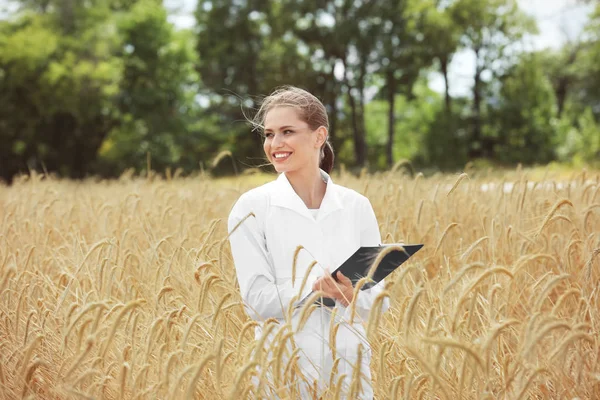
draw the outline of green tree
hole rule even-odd
[[[285,29],[278,31],[297,38],[299,47],[309,59],[309,63],[316,76],[315,82],[316,86],[309,83],[305,87],[312,90],[324,103],[329,112],[330,124],[330,137],[339,159],[347,153],[347,141],[352,140],[352,144],[350,154],[356,155],[356,147],[352,138],[353,134],[347,135],[349,123],[345,109],[343,77],[339,77],[340,66],[348,45],[347,39],[339,28],[344,25],[333,2],[317,2],[313,0],[282,0],[279,6],[280,10],[285,10],[278,19]]]
[[[591,108],[588,107],[582,114],[578,115],[575,126],[569,117],[561,119],[562,123],[560,127],[563,131],[561,136],[563,139],[559,144],[557,151],[560,160],[578,166],[587,164],[591,164],[596,166],[600,165],[600,123],[597,122]]]
[[[338,100],[344,99],[344,105],[339,109],[351,132],[350,137],[353,143],[354,165],[361,167],[365,165],[368,153],[366,137],[365,116],[366,88],[372,81],[373,73],[377,68],[381,57],[379,41],[385,24],[383,11],[389,8],[389,3],[383,0],[378,0],[367,2],[358,2],[350,0],[335,1],[331,0],[325,1],[306,0],[296,1],[289,0],[283,3],[295,19],[294,32],[314,53],[318,63],[329,64],[330,79],[335,82],[332,86],[339,89]],[[341,72],[341,76],[337,76],[332,72],[337,67]],[[334,104],[333,110],[337,110],[338,105]]]
[[[423,26],[424,46],[431,56],[438,62],[440,70],[444,80],[444,97],[446,111],[449,115],[452,111],[451,104],[449,73],[449,67],[454,55],[460,47],[460,36],[461,30],[451,13],[452,9],[444,6],[444,2],[436,0],[434,4],[428,6]]]
[[[494,142],[491,138],[484,135],[484,95],[486,85],[485,74],[489,75],[488,82],[503,68],[512,64],[511,60],[516,54],[514,44],[523,37],[524,33],[532,33],[536,31],[535,21],[523,13],[518,7],[516,0],[455,0],[450,7],[452,17],[461,30],[461,38],[463,46],[473,51],[475,58],[475,65],[474,82],[472,92],[472,129],[469,142],[471,146],[468,153],[471,158],[482,157],[491,157],[493,153]]]
[[[117,39],[109,24],[103,17],[110,14],[102,9],[93,12],[84,5],[65,2],[64,7],[59,7],[60,3],[41,14],[25,10],[17,17],[0,22],[0,143],[0,171],[2,178],[10,181],[13,175],[28,168],[44,168],[80,178],[89,171],[89,160],[93,160],[103,140],[119,121],[111,106],[116,98],[121,77],[121,61],[113,56],[112,49]],[[91,14],[78,23],[66,27],[61,24],[68,7],[78,15]]]
[[[384,82],[379,94],[381,97],[385,97],[388,103],[387,132],[387,143],[385,149],[386,158],[388,168],[394,164],[397,115],[403,115],[397,113],[396,103],[397,94],[401,94],[410,101],[413,97],[413,87],[423,69],[429,66],[433,58],[428,49],[429,45],[426,36],[422,33],[425,28],[430,7],[435,5],[430,2],[424,2],[409,0],[382,3],[379,12],[382,20],[378,38],[374,38],[380,47],[377,56],[378,71],[382,76]]]
[[[394,114],[398,116],[398,120],[394,125],[393,160],[412,160],[418,157],[429,129],[434,122],[442,103],[439,94],[430,89],[426,77],[421,77],[415,83],[410,96],[403,94],[397,94],[393,103],[395,107]],[[366,125],[368,133],[367,140],[370,151],[369,156],[370,164],[379,169],[388,169],[389,157],[387,153],[389,145],[389,132],[386,128],[389,117],[389,99],[384,100],[376,99],[365,105]]]
[[[432,168],[440,170],[453,170],[464,167],[469,159],[468,153],[470,136],[469,121],[472,106],[469,98],[457,97],[452,99],[452,109],[449,113],[442,102],[434,103],[433,111],[434,115],[430,124],[424,127],[425,131],[421,140],[418,153],[414,158],[414,163],[418,166],[424,168]]]
[[[59,172],[63,176],[82,177],[89,173],[116,174],[128,167],[144,168],[147,153],[151,154],[154,168],[176,165],[191,169],[198,166],[198,155],[208,157],[216,148],[216,135],[206,134],[203,138],[204,126],[209,132],[215,122],[207,117],[204,124],[198,125],[199,108],[195,99],[200,83],[195,69],[195,52],[190,31],[175,32],[168,20],[161,0],[117,0],[80,2],[68,0],[28,0],[21,2],[20,12],[0,24],[0,138],[2,142],[0,166],[2,177],[9,180],[17,172],[33,168]]]
[[[245,119],[253,115],[261,95],[266,95],[277,86],[291,84],[306,88],[319,96],[318,86],[323,84],[322,75],[313,71],[309,54],[303,52],[298,40],[291,31],[291,18],[280,2],[218,0],[220,1],[199,1],[196,9],[197,30],[196,50],[199,55],[197,69],[204,80],[200,93],[208,103],[205,112],[217,115],[223,132],[222,149],[251,160],[250,165],[257,165],[256,160],[264,160],[260,136],[252,133]]]
[[[123,76],[118,97],[115,105],[121,116],[121,125],[112,131],[104,143],[100,153],[103,170],[115,174],[127,167],[145,168],[147,153],[151,155],[153,168],[160,170],[172,165],[178,165],[189,169],[198,166],[195,155],[194,134],[187,131],[198,111],[194,98],[199,89],[199,78],[194,68],[197,59],[193,46],[193,37],[189,31],[176,32],[167,19],[166,11],[161,3],[153,0],[139,0],[128,12],[118,17],[116,23],[120,40],[119,49],[116,53],[123,66]]]
[[[495,139],[494,158],[499,161],[512,164],[517,163],[529,164],[536,163],[547,163],[555,158],[554,148],[556,135],[555,131],[557,114],[556,102],[552,85],[544,73],[540,58],[536,53],[522,55],[519,61],[502,76],[499,81],[501,87],[490,108],[490,124],[485,127],[488,136]]]
[[[583,42],[584,50],[580,60],[579,81],[580,84],[576,87],[575,93],[576,93],[575,99],[583,105],[590,107],[597,121],[600,121],[600,4],[598,4],[594,12],[590,15],[590,19],[585,29],[587,39]]]
[[[597,162],[600,154],[596,137],[600,124],[600,6],[599,4],[591,15],[582,35],[574,42],[566,43],[560,50],[539,54],[544,57],[541,64],[545,73],[552,82],[557,102],[559,122],[556,126],[556,143],[558,156],[561,161],[570,162],[577,164]]]

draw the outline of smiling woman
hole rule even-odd
[[[338,266],[361,246],[375,246],[382,243],[377,221],[369,199],[354,190],[334,184],[329,174],[333,167],[333,150],[328,141],[328,119],[324,105],[312,94],[296,87],[284,87],[267,96],[252,123],[264,136],[263,148],[267,158],[279,174],[277,179],[244,193],[233,206],[228,219],[229,240],[241,294],[249,316],[259,322],[275,318],[283,329],[291,327],[299,358],[298,363],[304,379],[297,389],[303,398],[314,398],[327,392],[330,381],[339,385],[342,398],[373,398],[370,369],[371,352],[362,321],[367,321],[376,298],[384,290],[383,282],[354,296],[353,284],[342,274],[334,281],[329,272]],[[319,302],[316,308],[298,308],[311,292],[320,292],[328,301]],[[389,308],[389,300],[382,295],[381,308],[376,307],[378,313]],[[279,394],[283,389],[276,381],[269,382],[272,389]],[[258,327],[255,338],[260,339],[263,333]],[[287,382],[285,387],[294,386],[297,382]],[[289,395],[296,398],[298,392],[291,391]],[[264,338],[265,348],[271,339]],[[283,332],[275,337],[288,337]],[[266,396],[274,399],[275,392]],[[254,393],[259,398],[263,393]]]
[[[264,100],[259,111],[252,122],[255,128],[264,133],[264,152],[271,163],[275,159],[292,161],[289,156],[294,152],[294,148],[298,147],[298,153],[307,157],[304,161],[312,164],[313,159],[318,159],[317,165],[329,174],[333,168],[334,154],[333,149],[328,139],[329,122],[325,107],[315,96],[301,89],[287,86],[275,91]],[[294,169],[288,162],[285,166],[278,163],[274,165],[277,172],[290,171]],[[300,162],[296,153],[294,164]],[[319,149],[318,153],[310,150]],[[283,153],[276,156],[275,152]]]

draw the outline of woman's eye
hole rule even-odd
[[[285,129],[284,134],[290,134],[294,132],[290,130],[286,130]]]
[[[268,138],[272,137],[273,134],[271,133],[265,133],[265,137]]]

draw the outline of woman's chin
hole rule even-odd
[[[278,173],[287,172],[289,172],[290,168],[287,165],[275,162],[273,165],[275,169]]]

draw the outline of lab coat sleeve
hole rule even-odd
[[[376,246],[380,245],[382,241],[377,219],[371,204],[368,198],[364,197],[362,202],[361,221],[360,246]],[[356,299],[356,311],[364,321],[368,321],[369,312],[372,308],[375,298],[385,289],[385,280],[383,280],[368,290],[360,291]],[[384,312],[389,308],[389,299],[387,296],[382,303],[381,311]]]
[[[229,240],[234,264],[242,298],[246,309],[250,317],[256,320],[263,320],[271,317],[278,318],[283,318],[293,296],[298,294],[303,277],[298,277],[294,282],[290,280],[277,285],[273,275],[267,250],[265,235],[258,219],[264,216],[264,210],[261,210],[261,199],[242,195],[231,210],[228,221]],[[313,281],[309,277],[304,288],[298,299],[303,300],[311,291]],[[232,230],[243,220],[244,220],[234,231]],[[255,214],[246,218],[251,212]]]

